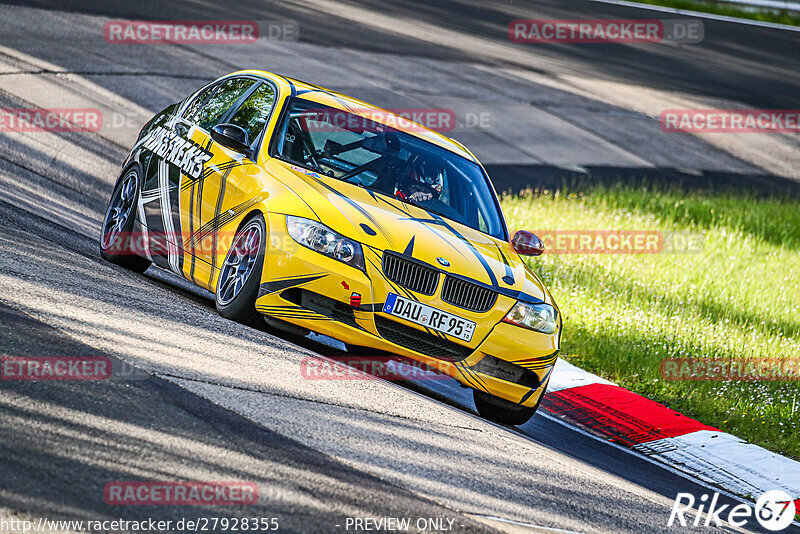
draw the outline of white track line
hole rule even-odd
[[[539,415],[590,438],[627,453],[642,459],[660,468],[668,471],[680,477],[697,485],[705,488],[712,492],[716,492],[738,502],[749,506],[753,506],[753,501],[743,498],[715,485],[710,484],[688,472],[676,468],[668,464],[645,455],[637,453],[630,448],[603,439],[583,429],[568,423],[542,409],[537,412],[537,417]],[[750,532],[752,531],[739,528],[732,525],[726,524],[726,526],[739,532]],[[793,525],[800,526],[800,522],[794,520]],[[701,520],[706,514],[701,514]],[[693,512],[697,513],[696,509],[692,509]]]
[[[622,0],[588,0],[594,2],[636,8],[694,17],[748,25],[795,32],[800,32],[800,27],[740,18],[688,10],[684,10],[670,7],[644,4]]]
[[[800,463],[744,441],[737,437],[720,431],[696,431],[680,436],[643,443],[633,447],[626,447],[606,440],[543,410],[539,412],[548,419],[573,429],[582,434],[644,459],[686,479],[743,503],[752,505],[752,501],[738,495],[757,496],[765,491],[779,487],[797,499],[800,495]],[[561,391],[593,384],[614,384],[559,358],[550,381],[550,391]],[[800,526],[800,522],[794,521],[795,525]]]

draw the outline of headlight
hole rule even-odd
[[[287,227],[289,235],[298,243],[315,251],[364,271],[365,267],[362,249],[360,244],[342,236],[321,223],[308,219],[291,216],[287,216]]]
[[[518,301],[503,319],[503,322],[512,324],[547,334],[551,334],[555,332],[558,326],[557,313],[554,307],[545,303],[540,303],[536,304],[523,302]]]

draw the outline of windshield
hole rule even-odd
[[[278,131],[276,151],[279,158],[313,169],[318,172],[418,206],[500,239],[507,239],[495,197],[482,170],[477,164],[426,141],[366,118],[315,103],[295,98],[290,101],[288,110]]]

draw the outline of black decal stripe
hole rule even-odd
[[[199,178],[195,178],[189,177],[187,176],[189,180],[182,184],[181,189],[184,190],[190,188],[194,188],[197,183],[205,178],[205,173],[203,173]]]
[[[385,238],[391,242],[391,237],[382,224],[369,214],[363,207],[353,200],[343,194],[336,189],[321,180],[317,180],[316,183],[318,183],[330,191],[350,205],[376,226],[383,234]]]
[[[301,316],[283,313],[263,312],[266,315],[277,318],[286,319],[308,320],[321,321],[333,321],[333,319],[322,315],[308,316],[310,315],[303,315]]]
[[[206,168],[198,179],[198,180],[206,178],[216,173],[220,174],[233,169],[238,166],[242,166],[244,164],[243,161],[231,160],[227,162],[220,165],[210,165]]]
[[[433,213],[430,215],[455,236],[461,240],[470,250],[479,261],[488,275],[493,286],[497,287],[498,285],[496,277],[494,273],[483,256],[468,239],[459,232],[442,218],[436,214]]]
[[[297,317],[311,317],[321,315],[320,313],[297,306],[278,307],[272,306],[264,306],[262,305],[257,308],[265,313],[276,314],[293,315]]]
[[[398,200],[394,201],[388,200],[392,197],[390,197],[381,193],[377,193],[369,189],[365,190],[371,195],[374,200],[382,202],[391,207],[397,211],[409,217],[413,217],[407,208],[408,204]]]
[[[198,184],[197,191],[196,210],[197,208],[197,225],[201,230],[203,226],[202,221],[203,192],[205,180],[200,180]]]
[[[220,176],[219,187],[219,191],[215,207],[214,218],[216,219],[220,217],[221,208],[223,203],[227,181],[231,169],[230,168]],[[212,241],[211,258],[212,270],[209,279],[209,286],[213,277],[213,270],[217,268],[217,254],[218,234],[218,230],[216,227],[212,232]]]
[[[528,400],[528,398],[540,388],[543,386],[539,386],[539,388],[534,388],[524,395],[522,399],[520,400],[519,404],[521,404]],[[549,371],[541,378],[540,383],[542,384],[546,384],[550,376],[553,371],[554,367],[551,367]],[[544,395],[544,392],[541,394]]]
[[[500,256],[501,260],[505,267],[505,275],[513,281],[509,285],[513,284],[514,277],[513,276],[513,272],[509,263],[505,255],[499,245],[495,244]]]
[[[317,218],[317,220],[321,222],[322,220],[310,204],[304,199],[302,195],[298,193],[292,188],[287,184],[281,180],[281,184],[291,191],[296,197],[303,201],[312,212]]]
[[[533,394],[536,390],[537,389],[531,389],[523,396],[519,402],[519,404],[522,404],[528,400]]]
[[[215,231],[227,224],[239,216],[251,207],[263,199],[260,197],[255,197],[234,207],[221,214],[216,218],[209,221],[194,233],[187,238],[187,243],[191,241],[193,246]]]
[[[426,224],[424,225],[444,226],[443,221],[442,222],[432,219],[420,218],[412,216],[400,220],[407,220]],[[442,241],[453,249],[457,253],[462,257],[466,258],[466,255],[449,241],[443,238]]]
[[[511,362],[528,368],[542,368],[547,367],[551,365],[556,361],[559,350],[552,353],[545,356],[529,358],[518,360]]]
[[[520,365],[523,367],[530,370],[534,371],[546,369],[552,366],[552,364],[545,364],[541,365]]]
[[[327,320],[332,321],[333,319],[324,315],[313,312],[309,314],[271,310],[265,309],[260,306],[256,306],[256,310],[263,314],[273,317],[289,319],[308,320]]]
[[[176,262],[177,272],[183,274],[184,253],[183,252],[183,232],[182,223],[180,215],[180,195],[181,193],[180,186],[182,174],[179,168],[173,165],[168,165],[169,172],[170,212],[173,228],[173,236],[170,237],[178,248]],[[175,185],[174,189],[172,186],[173,182]]]
[[[483,389],[484,391],[488,392],[488,388],[483,380],[473,371],[468,367],[465,366],[461,368],[466,375],[464,376],[469,375],[472,380],[479,386],[479,389]]]
[[[329,275],[326,274],[318,274],[309,276],[281,279],[269,281],[261,284],[259,289],[258,298],[279,291],[289,288],[305,284],[319,279]]]
[[[467,367],[465,367],[465,369],[475,380],[477,382],[487,391],[488,391],[488,387],[481,377],[475,372]]]
[[[195,274],[196,263],[195,252],[195,241],[191,238],[194,234],[194,205],[195,183],[192,179],[189,197],[189,230],[190,252],[191,256],[190,261],[190,271],[189,276],[192,281],[196,283]]]
[[[455,367],[459,372],[464,379],[473,389],[482,390],[483,388],[478,384],[474,383],[471,376],[467,373],[466,368],[455,364]]]
[[[303,308],[295,307],[297,308],[281,309],[272,308],[270,307],[260,306],[257,308],[265,313],[274,314],[292,315],[298,317],[309,317],[321,315],[320,313],[309,310]]]
[[[412,236],[412,237],[403,253],[405,255],[411,257],[413,257],[413,250],[414,246],[415,236]]]

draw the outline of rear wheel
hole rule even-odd
[[[151,264],[149,259],[136,254],[134,243],[133,229],[135,222],[135,212],[139,194],[140,184],[138,170],[132,167],[118,181],[108,205],[102,228],[102,234],[100,240],[101,256],[108,261],[142,274]]]
[[[497,423],[509,425],[522,425],[531,419],[536,412],[544,395],[544,391],[535,406],[531,407],[526,407],[477,390],[473,390],[473,395],[476,408],[479,414],[486,419]]]
[[[246,221],[235,234],[232,245],[221,267],[216,290],[216,308],[223,317],[255,327],[263,327],[264,323],[261,315],[255,308],[255,301],[258,295],[266,243],[266,225],[262,215],[257,214]]]

